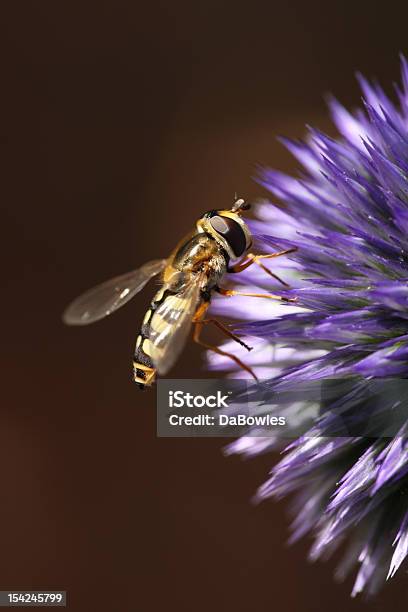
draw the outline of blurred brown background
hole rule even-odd
[[[2,375],[0,426],[0,589],[67,589],[70,609],[78,611],[225,610],[291,611],[366,610],[368,605],[348,599],[351,583],[335,586],[331,576],[334,563],[310,567],[305,560],[308,542],[286,549],[287,523],[285,504],[252,506],[249,499],[275,459],[270,456],[247,462],[222,457],[222,440],[155,439],[155,391],[141,394],[130,381],[130,359],[140,320],[150,298],[149,290],[111,319],[86,329],[64,329],[59,316],[68,300],[95,283],[167,253],[204,210],[230,202],[235,191],[249,199],[265,194],[251,179],[257,162],[292,171],[297,167],[275,139],[276,135],[302,136],[306,122],[331,131],[322,95],[331,90],[347,105],[358,105],[360,94],[353,75],[357,69],[391,87],[399,72],[398,52],[408,50],[407,15],[397,4],[333,3],[253,1],[77,2],[39,0],[1,3],[3,129],[5,145],[1,199],[4,255],[2,298]],[[407,576],[402,572],[368,609],[406,608],[408,588]],[[204,377],[201,350],[190,345],[172,373],[173,377]]]

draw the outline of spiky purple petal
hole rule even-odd
[[[343,579],[355,564],[359,566],[352,594],[376,592],[386,578],[392,578],[408,554],[408,424],[387,437],[389,419],[403,404],[408,411],[408,394],[395,389],[393,379],[408,379],[408,62],[402,57],[402,88],[396,88],[398,105],[378,85],[358,76],[364,97],[363,109],[350,113],[334,97],[329,99],[330,112],[341,137],[335,139],[311,128],[306,143],[283,139],[284,144],[303,166],[302,176],[295,178],[275,170],[261,169],[259,181],[284,207],[264,203],[258,207],[258,219],[251,222],[251,229],[260,249],[275,251],[296,246],[298,251],[277,261],[273,270],[290,282],[293,289],[281,293],[299,298],[296,306],[262,304],[240,297],[235,305],[216,300],[214,309],[242,320],[234,326],[236,332],[253,337],[257,347],[251,363],[262,379],[269,375],[268,389],[293,389],[307,381],[320,381],[322,385],[332,379],[351,381],[349,390],[331,394],[330,407],[322,406],[309,432],[291,443],[257,494],[258,499],[293,495],[292,542],[310,532],[316,537],[310,553],[310,559],[327,558],[343,541],[349,544],[336,576]],[[279,440],[258,434],[232,442],[227,451],[251,456],[279,447]],[[259,270],[248,269],[237,282],[277,290]],[[301,422],[306,409],[302,402],[291,409]],[[368,435],[352,435],[354,426],[366,423]],[[232,366],[217,355],[211,362],[218,369]],[[372,380],[382,381],[380,390],[369,385]]]

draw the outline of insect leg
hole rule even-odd
[[[232,290],[224,289],[219,287],[215,290],[222,295],[228,297],[239,295],[239,296],[243,296],[261,298],[272,299],[287,302],[297,302],[297,298],[289,298],[284,296],[273,294],[263,294],[259,293],[243,292]]]
[[[194,323],[202,322],[202,320],[204,316],[210,305],[210,302],[207,298],[198,308],[192,320],[193,324]]]
[[[291,247],[291,248],[283,250],[278,252],[266,254],[261,254],[255,255],[255,258],[262,259],[267,259],[279,257],[288,254],[298,251],[298,247]]]
[[[193,323],[198,323],[202,326],[206,324],[213,324],[219,329],[227,336],[245,348],[249,351],[252,350],[252,347],[248,346],[242,339],[231,331],[221,322],[216,319],[212,318],[203,318],[209,306],[209,302],[207,300],[199,307],[193,319]]]
[[[253,263],[257,264],[260,268],[264,270],[267,274],[275,279],[279,282],[284,286],[288,288],[290,287],[290,285],[276,274],[274,273],[270,270],[257,259],[253,259]]]
[[[251,351],[253,347],[251,347],[244,342],[241,338],[232,332],[222,323],[216,319],[210,318],[201,320],[201,323],[206,324],[210,323],[214,325],[219,329],[227,336],[245,348],[249,351]]]
[[[217,347],[218,346],[208,344],[202,341],[200,337],[203,327],[206,321],[202,319],[205,313],[208,308],[209,304],[208,302],[204,302],[198,309],[194,318],[193,317],[193,321],[195,325],[194,329],[193,338],[194,342],[207,349],[213,351],[218,354],[229,358],[235,362],[238,366],[246,371],[256,380],[259,380],[252,369],[244,364],[239,358],[232,354],[222,350]],[[226,335],[230,335],[229,333]]]
[[[268,254],[262,254],[256,255],[251,253],[247,254],[243,261],[239,262],[226,270],[230,273],[237,273],[241,272],[250,266],[255,262],[270,273],[270,271],[265,267],[258,263],[258,260],[263,259],[270,259],[278,257],[297,251],[297,247],[293,247],[279,252]]]

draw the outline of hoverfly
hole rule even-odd
[[[154,276],[161,275],[161,287],[155,295],[143,320],[140,332],[137,338],[133,361],[133,379],[142,388],[149,386],[155,381],[156,373],[163,375],[167,373],[180,355],[192,325],[194,325],[193,340],[202,346],[232,359],[239,366],[248,372],[256,379],[255,373],[237,357],[201,340],[200,335],[204,324],[212,323],[226,335],[247,349],[252,349],[218,320],[205,317],[213,290],[224,296],[238,295],[274,299],[289,302],[297,299],[272,294],[245,293],[221,288],[218,283],[226,273],[239,273],[255,263],[284,285],[289,286],[261,263],[261,259],[273,258],[293,252],[295,248],[269,254],[255,255],[249,252],[252,245],[252,237],[249,228],[239,215],[251,207],[244,200],[236,198],[232,208],[225,210],[212,210],[206,213],[197,221],[195,230],[182,240],[169,257],[148,262],[136,270],[116,277],[91,289],[77,298],[68,306],[63,315],[64,322],[69,325],[86,325],[108,316],[133,298]]]

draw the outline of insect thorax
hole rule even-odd
[[[203,233],[198,233],[191,238],[178,249],[175,254],[171,265],[176,269],[186,273],[186,274],[204,272],[206,273],[207,281],[206,288],[211,289],[216,285],[227,269],[228,261],[228,256],[220,244],[207,234]]]

